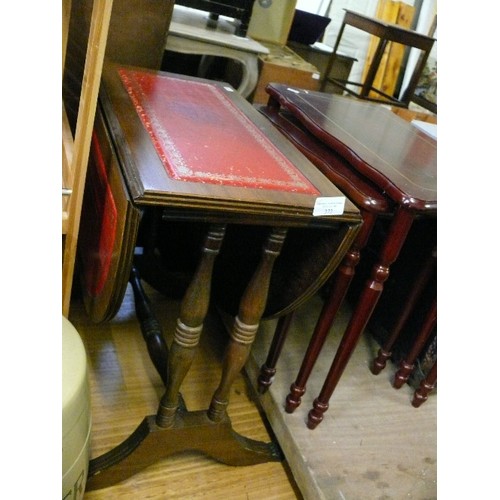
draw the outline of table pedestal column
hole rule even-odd
[[[199,266],[182,302],[180,315],[170,352],[162,345],[160,349],[168,359],[166,390],[161,400],[157,414],[146,417],[132,434],[122,443],[107,453],[90,461],[87,490],[104,488],[126,479],[159,460],[181,451],[196,450],[228,465],[247,465],[282,460],[282,455],[277,444],[261,442],[244,437],[234,431],[226,411],[231,386],[246,362],[266,304],[271,274],[275,260],[281,250],[287,231],[281,228],[272,230],[264,246],[262,259],[242,298],[225,358],[221,380],[208,411],[188,411],[179,392],[181,384],[191,365],[200,337],[210,298],[213,265],[220,248],[225,232],[225,225],[214,225],[210,229],[204,245]],[[144,292],[135,280],[134,287],[137,309],[144,337],[148,343],[148,350],[153,351],[158,335],[144,334],[152,323],[158,329],[147,303]],[[155,366],[163,371],[161,378],[165,377],[165,363],[160,363],[153,358]]]

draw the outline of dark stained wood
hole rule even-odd
[[[105,59],[123,64],[128,64],[151,69],[160,69],[165,46],[165,40],[169,29],[175,0],[157,0],[153,2],[149,0],[117,0],[113,3],[106,46]],[[90,0],[72,0],[66,59],[63,78],[63,92],[64,100],[72,130],[75,128],[83,77],[87,43],[89,38],[90,24],[94,2]]]
[[[427,314],[424,322],[407,356],[402,360],[393,380],[393,387],[399,389],[407,382],[415,366],[415,361],[421,352],[434,329],[436,325],[437,317],[437,299],[435,299]]]
[[[434,389],[436,384],[437,378],[437,360],[436,360],[426,377],[422,380],[418,388],[415,390],[413,399],[412,400],[412,406],[417,408],[421,406],[428,398],[429,393]]]
[[[179,389],[192,363],[201,334],[205,318],[208,311],[212,278],[212,273],[215,259],[220,249],[225,233],[225,225],[214,225],[210,229],[203,247],[202,254],[198,268],[185,294],[176,328],[169,358],[169,378],[166,390],[161,400],[157,415],[157,424],[162,427],[169,427],[173,425],[179,402]]]
[[[217,423],[210,420],[205,411],[186,412],[181,409],[176,413],[173,425],[169,429],[157,425],[155,416],[147,416],[132,434],[125,441],[109,452],[90,461],[86,491],[104,488],[124,480],[141,471],[159,460],[183,451],[192,450],[201,452],[227,465],[240,466],[282,460],[282,454],[277,444],[260,442],[242,436],[234,431],[227,416]]]
[[[326,338],[339,311],[354,276],[355,269],[361,257],[361,251],[366,245],[375,223],[376,217],[373,213],[363,212],[363,226],[333,277],[329,294],[325,301],[297,376],[290,388],[290,392],[287,396],[285,409],[290,414],[301,404],[301,398],[305,392],[307,382],[325,342]]]
[[[221,380],[213,396],[208,413],[210,420],[219,421],[226,415],[226,410],[229,400],[229,392],[235,378],[245,365],[249,355],[251,346],[254,341],[266,305],[272,270],[276,259],[280,253],[287,232],[287,228],[272,228],[262,250],[262,258],[259,266],[256,270],[240,302],[239,312],[235,319],[224,361]]]
[[[313,407],[308,414],[307,426],[313,430],[323,419],[323,414],[330,407],[328,403],[360,337],[367,324],[383,290],[383,285],[389,275],[389,269],[399,254],[413,221],[413,216],[406,210],[399,208],[395,214],[382,248],[378,256],[377,262],[372,269],[371,274],[362,291],[337,351],[320,393],[313,403]]]
[[[108,42],[106,48],[106,59],[118,63],[138,66],[153,69],[160,69],[165,47],[165,41],[169,28],[175,2],[174,0],[157,0],[153,2],[146,0],[117,0],[113,5],[112,15],[109,29]]]
[[[437,141],[410,123],[404,120],[382,106],[345,97],[310,91],[304,91],[278,84],[269,84],[266,90],[274,102],[270,102],[269,106],[286,108],[316,137],[344,158],[353,168],[372,182],[396,203],[406,206],[408,210],[416,210],[430,214],[437,211]]]
[[[263,106],[258,109],[265,116],[338,187],[359,207],[364,224],[337,270],[329,294],[319,318],[297,377],[293,383],[286,399],[286,410],[291,413],[299,406],[304,393],[306,384],[332,324],[341,305],[354,275],[356,265],[359,261],[362,248],[366,245],[378,214],[388,214],[391,206],[387,199],[363,177],[351,169],[345,160],[308,133],[289,113],[279,113],[275,107]],[[275,367],[284,343],[290,320],[278,324],[275,332],[266,363],[262,366],[258,381],[260,392],[265,392],[271,384],[271,379],[276,373]]]
[[[313,430],[323,419],[323,415],[329,406],[329,401],[359,339],[371,316],[383,291],[384,283],[388,278],[391,266],[397,259],[416,216],[437,216],[437,144],[434,139],[379,105],[339,96],[297,89],[278,84],[269,84],[267,90],[270,95],[268,107],[274,110],[284,109],[294,115],[310,133],[346,160],[351,169],[369,180],[397,206],[370,275],[363,288],[321,390],[308,415],[307,426]]]
[[[270,386],[276,373],[276,365],[284,345],[294,314],[293,312],[279,318],[269,351],[265,363],[261,366],[258,378],[258,392],[264,394]]]
[[[145,292],[137,269],[133,268],[131,272],[130,282],[133,290],[136,314],[140,325],[142,334],[147,346],[149,355],[163,382],[166,385],[169,379],[168,374],[168,359],[169,355],[168,348],[164,339],[161,325],[153,313],[150,302]]]
[[[376,375],[380,373],[385,368],[387,360],[389,360],[392,354],[391,349],[399,337],[406,323],[418,300],[421,296],[426,286],[435,267],[436,261],[436,255],[434,251],[428,261],[423,264],[422,271],[420,272],[416,282],[410,291],[410,295],[405,302],[403,308],[386,341],[382,347],[378,351],[377,356],[373,361],[370,367],[371,372]]]

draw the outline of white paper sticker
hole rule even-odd
[[[313,216],[338,215],[343,214],[344,210],[345,203],[346,197],[320,197],[316,199],[313,211]]]

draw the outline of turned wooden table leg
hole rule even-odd
[[[235,432],[225,410],[232,381],[243,367],[265,306],[273,263],[280,251],[286,233],[285,229],[274,230],[266,243],[262,260],[243,297],[226,357],[220,385],[215,394],[209,410],[188,411],[179,392],[180,386],[191,364],[195,348],[198,344],[202,325],[208,309],[214,260],[219,251],[225,232],[225,225],[213,225],[210,229],[204,244],[199,266],[182,302],[180,315],[168,358],[168,381],[157,414],[145,417],[133,433],[115,448],[90,461],[87,490],[100,489],[117,483],[137,473],[159,460],[176,453],[188,450],[198,451],[228,465],[239,466],[282,460],[283,456],[277,444],[258,441],[247,438]],[[139,301],[142,307],[148,305]]]
[[[257,380],[258,384],[258,392],[264,394],[271,385],[276,372],[276,366],[289,330],[294,315],[294,311],[279,318],[269,351],[265,363],[261,366],[259,375]]]
[[[266,305],[272,269],[275,261],[281,250],[287,231],[283,228],[275,228],[271,232],[263,248],[262,259],[244,293],[240,303],[238,314],[235,319],[230,341],[225,354],[220,384],[214,394],[207,414],[210,420],[217,422],[223,420],[226,416],[226,410],[229,400],[229,394],[233,381],[243,368],[248,358],[251,346],[255,338],[258,327]]]
[[[202,255],[199,265],[182,301],[180,315],[178,319],[168,363],[169,380],[164,394],[161,400],[157,413],[156,423],[161,427],[167,427],[172,426],[179,403],[179,389],[192,363],[200,338],[204,320],[208,311],[210,296],[212,273],[215,259],[220,249],[225,233],[226,225],[214,225],[210,227],[202,251]]]
[[[288,413],[292,413],[301,403],[301,398],[305,392],[307,382],[327,337],[328,333],[344,299],[355,273],[355,269],[360,259],[360,252],[366,245],[375,223],[376,217],[374,213],[363,212],[363,224],[354,242],[336,272],[329,295],[324,304],[297,376],[290,388],[290,393],[287,395],[285,409]]]
[[[389,275],[390,267],[398,256],[413,222],[413,214],[402,207],[399,207],[391,222],[388,233],[379,254],[378,260],[372,269],[371,276],[366,283],[362,291],[337,351],[320,393],[313,403],[313,408],[309,411],[307,423],[308,428],[313,429],[323,420],[323,415],[328,409],[330,399],[360,337],[370,318],[383,290],[383,285]]]
[[[437,379],[437,361],[436,361],[427,375],[421,382],[418,388],[415,390],[412,402],[412,406],[417,408],[423,404],[428,399],[428,395],[435,387]]]
[[[141,331],[147,347],[150,358],[165,385],[167,385],[168,379],[168,348],[164,339],[162,329],[151,308],[150,302],[142,286],[139,273],[135,267],[131,270],[130,282],[133,290],[136,314],[140,324]]]
[[[417,337],[405,359],[400,362],[400,365],[395,375],[393,383],[393,387],[399,389],[406,383],[414,368],[416,359],[421,352],[435,327],[437,319],[437,299],[434,300],[426,317],[422,327],[417,336]]]
[[[434,249],[431,256],[425,263],[422,271],[419,275],[415,284],[412,288],[409,296],[403,308],[403,309],[390,333],[389,337],[384,344],[379,350],[377,356],[373,361],[370,369],[373,374],[377,375],[385,368],[387,360],[391,357],[392,353],[391,351],[394,344],[398,338],[410,315],[414,309],[416,303],[421,296],[426,286],[435,267],[436,257],[436,253]]]

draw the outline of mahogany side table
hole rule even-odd
[[[97,323],[112,318],[120,306],[128,282],[132,285],[140,327],[152,361],[166,386],[156,414],[145,417],[129,438],[105,454],[90,460],[88,490],[105,487],[127,478],[160,459],[183,450],[196,450],[229,465],[246,465],[282,459],[277,444],[253,441],[233,431],[226,409],[233,380],[245,364],[262,318],[288,314],[311,296],[331,275],[354,240],[362,222],[357,208],[233,88],[227,84],[108,63],[104,69],[90,161],[80,249],[84,300],[88,314]],[[175,221],[205,228],[198,260],[183,298],[172,345],[168,347],[142,286],[135,255],[142,222],[158,217],[163,221]],[[250,277],[241,290],[219,382],[207,411],[188,411],[179,390],[196,352],[216,280],[224,284],[230,271],[215,272],[233,228],[241,230],[246,248],[256,248],[256,260],[241,263],[240,274]],[[147,232],[142,259],[155,263],[155,233]],[[304,273],[300,266],[314,262],[317,267]],[[304,274],[299,287],[293,286],[294,276]],[[280,290],[286,291],[284,298],[277,295]]]
[[[427,134],[380,105],[345,97],[298,89],[278,84],[271,84],[266,88],[270,96],[268,107],[277,109],[284,108],[295,116],[311,134],[345,159],[352,169],[377,186],[396,206],[389,228],[369,277],[364,286],[322,388],[308,416],[308,427],[313,429],[322,421],[324,412],[328,410],[328,402],[373,311],[383,290],[384,283],[389,275],[390,267],[397,258],[415,218],[422,216],[437,217],[437,141]]]
[[[305,392],[306,384],[325,341],[334,319],[343,302],[355,273],[356,267],[361,258],[362,251],[368,242],[376,221],[378,217],[390,215],[393,208],[391,202],[372,184],[356,172],[352,170],[345,160],[313,136],[288,112],[268,106],[260,106],[259,111],[295,145],[340,189],[358,206],[364,224],[331,280],[330,288],[304,357],[296,379],[286,400],[286,411],[291,413],[301,404],[301,397]],[[265,363],[262,365],[258,379],[258,389],[262,394],[269,388],[276,373],[276,365],[284,345],[292,319],[291,314],[280,318]]]

